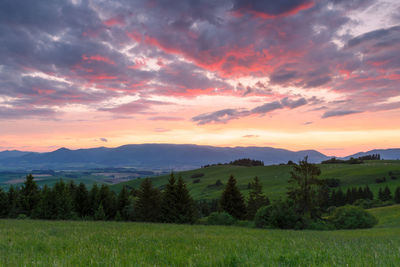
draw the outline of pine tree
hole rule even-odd
[[[24,213],[28,216],[30,216],[33,210],[35,209],[40,197],[38,188],[36,183],[32,174],[26,175],[26,179],[23,186],[22,187],[20,197],[20,205],[23,213]]]
[[[320,209],[318,201],[317,194],[320,188],[323,183],[318,177],[321,173],[320,169],[314,164],[309,163],[306,156],[305,159],[300,161],[298,164],[293,165],[293,170],[290,172],[291,176],[288,182],[293,185],[289,188],[287,193],[289,198],[293,201],[296,211],[299,215],[308,217],[312,218],[320,216]]]
[[[379,200],[384,201],[386,201],[383,199],[385,199],[382,188],[379,188],[378,196]]]
[[[176,197],[177,195],[176,203],[177,217],[176,222],[179,223],[194,223],[196,219],[196,215],[194,206],[194,202],[191,196],[190,195],[185,183],[182,178],[181,175],[178,179],[176,187]]]
[[[157,188],[153,188],[151,180],[147,178],[141,184],[135,204],[135,213],[137,220],[142,221],[156,222],[160,220],[161,210],[161,196],[160,192]]]
[[[54,219],[56,218],[55,211],[55,201],[54,192],[46,185],[45,184],[41,192],[42,196],[38,206],[39,206],[39,208],[38,217],[42,219]]]
[[[10,186],[9,190],[8,191],[8,207],[9,205],[8,213],[8,217],[12,218],[16,218],[19,213],[18,201],[19,197],[19,191],[14,188],[14,186]]]
[[[89,205],[90,209],[89,210],[89,214],[90,216],[94,216],[95,212],[97,211],[100,204],[99,195],[99,189],[97,185],[98,184],[94,184],[91,189],[89,195]]]
[[[109,219],[113,219],[116,213],[116,204],[115,193],[111,191],[110,190],[108,186],[103,184],[100,189],[99,194],[99,200],[104,210],[105,215],[107,220]]]
[[[94,220],[106,220],[107,218],[104,210],[102,204],[100,204],[95,212],[94,216]]]
[[[387,185],[383,191],[383,201],[388,201],[393,199],[391,192],[388,186]]]
[[[172,223],[176,222],[178,218],[177,201],[178,196],[177,195],[177,187],[175,178],[173,172],[172,174],[171,172],[169,180],[168,178],[168,183],[162,195],[162,206],[161,204],[162,220],[163,222]]]
[[[269,204],[269,201],[265,196],[262,191],[262,186],[259,181],[259,178],[256,176],[253,181],[254,182],[250,183],[249,182],[251,191],[249,193],[249,198],[247,208],[247,216],[246,214],[247,219],[252,220],[254,219],[254,216],[258,210],[260,208]]]
[[[53,189],[55,198],[55,211],[56,219],[61,219],[63,220],[68,219],[72,219],[73,217],[73,201],[72,197],[70,193],[69,186],[64,183],[62,179],[60,181],[56,183]]]
[[[238,219],[244,219],[247,212],[246,211],[246,205],[245,205],[243,197],[236,185],[236,181],[234,177],[231,175],[222,194],[221,201],[220,199],[221,208],[232,216]]]
[[[339,188],[339,189],[336,193],[336,205],[334,205],[338,207],[340,206],[344,206],[346,203],[346,198],[341,188]]]
[[[126,186],[124,185],[118,195],[117,206],[117,211],[119,214],[122,220],[128,220],[128,216],[126,212],[126,208],[128,207],[129,203],[129,193]]]
[[[3,218],[7,217],[9,208],[8,197],[6,192],[4,192],[0,187],[0,218]]]
[[[400,204],[400,186],[398,186],[395,191],[394,199],[395,203]]]
[[[81,182],[77,188],[75,189],[74,202],[74,208],[77,214],[80,218],[84,218],[84,217],[89,215],[90,211],[89,193],[85,185]]]
[[[367,185],[364,189],[364,199],[368,199],[373,200],[373,193]]]

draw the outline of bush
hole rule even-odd
[[[301,219],[296,213],[292,205],[287,202],[277,201],[272,204],[272,205],[261,207],[257,212],[255,216],[254,222],[256,227],[261,228],[275,228],[286,229],[303,228],[299,226],[299,221],[301,224]]]
[[[193,179],[193,184],[200,183],[200,179],[195,179],[194,181]]]
[[[271,205],[267,206],[264,206],[258,209],[255,215],[254,220],[255,227],[260,228],[266,228],[270,225],[269,218],[270,220],[271,209],[272,209]]]
[[[191,174],[191,178],[199,178],[204,176],[204,173],[196,173],[192,175]]]
[[[30,218],[25,214],[19,214],[17,217],[18,220],[25,220]]]
[[[214,212],[210,214],[207,219],[207,224],[210,225],[232,225],[236,223],[236,219],[232,217],[229,213],[225,212]]]
[[[368,212],[359,207],[348,205],[341,207],[336,209],[333,215],[330,220],[334,225],[337,229],[349,229],[366,228],[370,228],[374,226],[378,222],[376,218]]]

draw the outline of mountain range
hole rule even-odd
[[[167,144],[136,144],[110,148],[102,147],[72,150],[65,148],[61,148],[51,152],[37,153],[39,152],[7,151],[0,152],[0,168],[31,169],[75,169],[117,167],[127,167],[159,169],[174,169],[179,170],[197,168],[207,164],[226,163],[233,160],[241,158],[250,158],[264,161],[265,165],[285,163],[291,160],[296,162],[308,155],[309,161],[317,163],[327,159],[332,158],[314,150],[293,151],[268,147],[217,147],[211,146]],[[387,149],[385,150],[373,150],[366,152],[361,152],[347,157],[357,157],[370,154],[380,154],[383,159],[400,159],[400,149]]]

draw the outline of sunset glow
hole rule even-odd
[[[144,0],[134,1],[87,1],[83,0],[47,1],[7,1],[0,2],[0,150],[51,151],[61,147],[74,149],[103,146],[114,147],[126,144],[157,143],[195,144],[221,146],[267,146],[292,150],[315,149],[327,155],[342,156],[371,149],[400,147],[400,2],[395,0],[361,0],[347,1],[337,0],[255,1],[233,0],[213,1],[209,0],[177,1]]]

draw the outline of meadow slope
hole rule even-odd
[[[248,194],[248,183],[252,181],[255,176],[259,177],[267,196],[272,199],[277,199],[281,197],[286,197],[285,192],[287,191],[288,181],[292,167],[289,165],[273,165],[267,166],[247,167],[227,165],[222,165],[175,173],[181,175],[187,184],[191,194],[194,199],[206,199],[219,198],[225,186],[215,186],[216,180],[221,180],[224,185],[232,174],[237,180],[239,188],[246,197]],[[345,191],[348,187],[368,185],[377,197],[378,188],[388,185],[394,193],[396,186],[400,186],[400,161],[365,161],[365,163],[352,165],[348,164],[321,164],[317,165],[321,168],[321,178],[335,178],[341,180],[341,188]],[[138,189],[142,180],[138,179],[127,182],[118,184],[111,187],[114,191],[119,191],[123,185]],[[151,177],[153,185],[162,188],[167,183],[168,175]],[[377,184],[375,180],[386,176],[386,182]],[[192,175],[201,173],[205,175],[198,178],[191,178]],[[389,171],[398,179],[393,180],[389,177]],[[195,179],[200,179],[200,183],[193,183]]]

